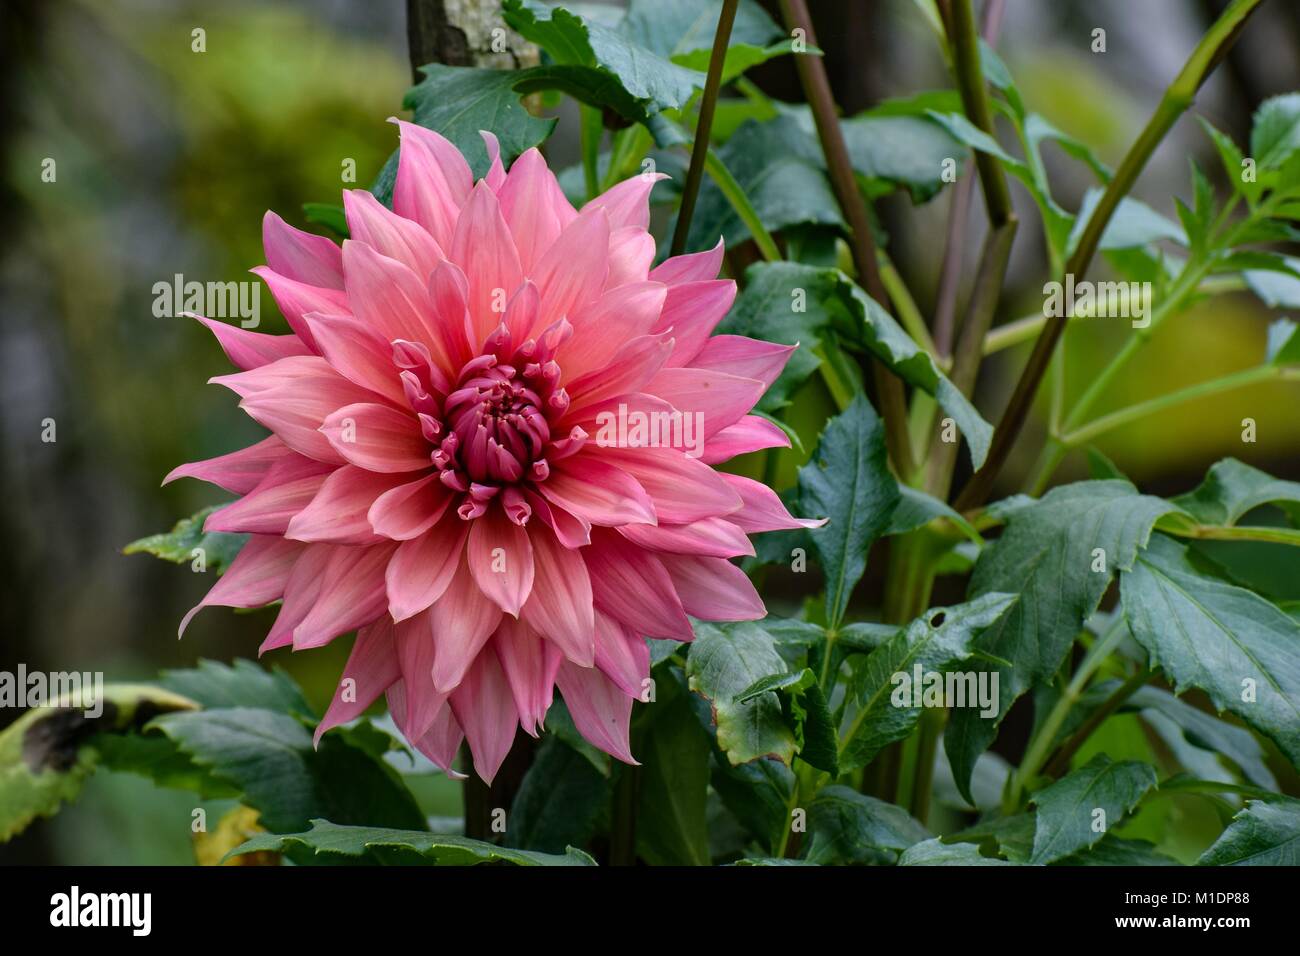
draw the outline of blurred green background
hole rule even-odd
[[[2,27],[0,142],[5,222],[0,278],[0,531],[0,669],[103,670],[109,679],[139,679],[204,658],[254,657],[270,615],[206,610],[178,643],[175,626],[212,579],[144,556],[122,557],[121,546],[223,498],[221,491],[190,480],[159,489],[160,478],[176,464],[233,450],[261,437],[227,391],[203,383],[229,368],[211,336],[191,320],[154,317],[152,286],[177,274],[202,281],[242,280],[262,261],[260,220],[267,208],[304,227],[303,202],[338,202],[339,189],[368,185],[397,141],[392,116],[410,79],[403,0],[293,0],[207,3],[152,0],[5,0]],[[1115,164],[1220,3],[1207,0],[1009,0],[999,46],[1030,106]],[[1197,402],[1109,435],[1099,446],[1133,479],[1158,494],[1190,488],[1213,460],[1232,454],[1282,477],[1300,478],[1300,417],[1295,386],[1274,385]],[[159,791],[135,777],[101,774],[92,779],[78,804],[0,848],[0,862],[189,863],[189,795]],[[813,0],[811,6],[840,104],[851,114],[887,97],[948,85],[934,41],[910,0]],[[1210,299],[1158,336],[1098,412],[1261,361],[1270,312],[1246,293]],[[1261,99],[1300,87],[1300,3],[1266,5],[1201,98],[1197,109],[1241,142]],[[949,199],[943,195],[922,208],[897,195],[879,205],[893,255],[924,312],[931,311]],[[1188,156],[1217,171],[1212,147],[1189,116],[1161,146],[1135,194],[1172,218],[1174,195],[1188,195]],[[1018,194],[1022,222],[999,321],[1040,308],[1045,269],[1033,206]],[[1074,395],[1129,331],[1100,321],[1070,332],[1068,380]],[[331,693],[349,641],[309,654],[272,653],[319,704]],[[979,406],[994,419],[1025,356],[1022,348],[989,363],[980,383]],[[1083,167],[1048,151],[1056,198],[1073,211],[1089,183]],[[761,67],[752,78],[775,97],[796,99],[797,82],[788,59]],[[547,152],[556,167],[576,160],[576,126],[567,107]],[[1038,447],[1034,438],[1007,470],[1003,491],[1016,490]],[[979,251],[982,214],[976,210],[966,251],[968,279]],[[284,329],[270,296],[262,292],[263,329]],[[1240,420],[1258,421],[1259,443],[1241,444]],[[1107,30],[1107,53],[1090,53],[1092,30]],[[1057,479],[1082,477],[1085,465],[1075,457]],[[39,440],[46,418],[56,421],[57,442]],[[44,159],[56,161],[56,182],[41,181]],[[205,30],[206,52],[191,50],[195,28]],[[355,160],[357,183],[340,179],[347,159]]]

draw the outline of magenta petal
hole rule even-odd
[[[318,745],[321,738],[328,730],[359,717],[399,676],[398,660],[394,647],[394,629],[391,620],[383,618],[368,626],[360,628],[342,676],[325,715],[315,730],[313,743]]]
[[[475,768],[481,779],[490,784],[512,746],[518,725],[518,716],[507,680],[495,653],[489,648],[479,656],[464,681],[451,696],[451,707],[469,742]]]
[[[329,443],[342,458],[369,471],[391,473],[418,471],[430,467],[430,448],[422,434],[418,419],[412,414],[387,405],[375,403],[358,403],[343,407],[332,413],[322,423],[320,430]]]
[[[343,282],[340,248],[328,238],[304,232],[290,226],[276,213],[268,211],[263,218],[263,243],[268,265],[272,270],[293,280],[312,286],[342,290]]]
[[[593,745],[628,764],[638,765],[630,753],[629,730],[633,699],[595,667],[582,667],[567,661],[561,665],[556,678],[567,708],[579,732]]]
[[[563,656],[553,643],[545,640],[524,623],[504,617],[491,643],[501,664],[514,699],[521,727],[532,736],[536,736],[552,703],[555,677]]]
[[[275,536],[253,535],[244,546],[229,567],[198,604],[185,615],[178,630],[178,637],[182,636],[191,620],[203,607],[218,606],[252,608],[267,604],[282,596],[293,566],[305,546]]]
[[[253,332],[234,325],[187,312],[182,315],[196,319],[213,333],[230,362],[242,370],[256,368],[289,356],[313,354],[306,344],[295,334],[275,335]]]
[[[473,521],[468,541],[467,558],[469,569],[480,590],[495,602],[505,613],[517,618],[532,589],[534,578],[534,565],[532,549],[527,531],[507,518],[502,510],[494,508]]]
[[[649,649],[645,639],[621,623],[605,615],[598,610],[596,616],[596,666],[603,673],[623,692],[633,698],[640,698],[647,688],[646,682],[650,674]]]
[[[192,477],[215,485],[236,494],[245,494],[252,490],[265,476],[272,465],[292,453],[280,438],[273,435],[253,445],[212,459],[184,464],[172,470],[163,480],[164,485],[183,477]]]
[[[588,666],[594,662],[595,645],[592,586],[586,566],[580,554],[562,546],[554,536],[538,528],[529,534],[534,553],[535,578],[533,590],[522,611],[522,619],[545,638],[555,643],[569,660]]]
[[[661,559],[670,576],[687,613],[700,619],[714,621],[736,621],[761,619],[767,612],[749,577],[739,567],[724,559],[683,555],[663,554]]]
[[[322,541],[340,544],[373,544],[380,540],[372,529],[367,513],[375,501],[402,481],[404,477],[370,472],[352,465],[345,465],[329,475],[309,504],[291,519],[285,532],[286,537],[301,541]]]
[[[717,277],[722,264],[724,253],[724,242],[720,239],[714,248],[708,251],[683,255],[668,259],[651,271],[649,278],[670,285],[713,279]]]
[[[377,534],[396,540],[404,541],[419,537],[435,525],[442,517],[453,500],[451,492],[439,481],[436,472],[424,477],[399,485],[377,497],[368,512],[369,523]]]
[[[385,569],[396,548],[395,544],[386,543],[372,546],[338,546],[322,572],[319,595],[308,614],[293,630],[292,643],[296,650],[322,646],[340,634],[369,623],[381,615],[386,616]]]
[[[663,562],[656,556],[613,533],[602,531],[595,536],[592,546],[581,551],[590,576],[594,601],[599,608],[637,633],[654,638],[690,641],[694,636],[692,627]]]
[[[433,671],[434,684],[439,691],[450,692],[460,684],[501,620],[502,610],[481,591],[474,581],[466,562],[466,556],[462,554],[458,568],[442,596],[431,606],[429,613],[435,648]]]
[[[755,555],[754,546],[745,533],[728,519],[714,517],[686,524],[652,526],[646,525],[626,525],[616,529],[621,535],[640,547],[655,551],[725,558]]]
[[[774,423],[758,415],[747,415],[739,421],[720,430],[705,442],[704,452],[700,460],[706,464],[714,464],[729,460],[738,455],[775,447],[789,448],[791,443],[787,434]]]

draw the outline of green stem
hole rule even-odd
[[[1085,275],[1104,232],[1120,202],[1131,189],[1147,161],[1179,117],[1192,105],[1197,91],[1232,46],[1248,18],[1263,0],[1234,0],[1196,46],[1182,70],[1167,89],[1157,109],[1125,157],[1086,224],[1078,244],[1065,266],[1065,274],[1080,279]],[[1055,316],[1046,322],[995,432],[986,462],[961,492],[956,503],[958,510],[967,510],[985,502],[1016,441],[1068,320]]]
[[[908,288],[891,259],[884,251],[880,250],[878,254],[880,277],[900,322],[913,339],[919,345],[941,364],[936,347],[920,311]]]
[[[688,232],[703,175],[715,110],[721,83],[722,72],[739,0],[724,0],[715,33],[705,85],[700,103],[689,168],[685,182],[678,218],[671,246],[671,256],[678,256],[685,252]]]
[[[705,169],[738,215],[749,230],[760,252],[767,261],[780,261],[782,257],[774,239],[762,223],[757,211],[753,207],[743,189],[713,149],[708,148],[705,160]]]
[[[601,111],[585,104],[579,104],[580,124],[580,144],[585,191],[589,200],[598,194],[598,152],[603,130]]]
[[[1201,383],[1144,401],[1101,417],[1061,436],[1060,441],[1067,448],[1076,448],[1107,432],[1181,404],[1215,394],[1282,377],[1282,370],[1279,366],[1265,365],[1234,373],[1221,378]]]
[[[1150,680],[1154,673],[1154,669],[1142,667],[1122,683],[1097,709],[1093,711],[1079,728],[1062,746],[1044,769],[1045,776],[1057,777],[1065,773],[1074,755],[1095,730],[1130,697]]]

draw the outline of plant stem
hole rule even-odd
[[[1101,417],[1061,436],[1059,441],[1068,449],[1083,445],[1101,435],[1114,429],[1183,403],[1222,392],[1282,377],[1282,370],[1279,366],[1265,365],[1237,372],[1221,378],[1201,383],[1144,401]]]
[[[1057,752],[1044,769],[1044,774],[1051,777],[1058,777],[1068,769],[1070,761],[1081,746],[1101,724],[1119,708],[1129,697],[1150,680],[1154,673],[1153,668],[1141,667],[1122,684],[1093,712]]]
[[[599,147],[603,129],[601,111],[585,104],[579,104],[580,126],[580,146],[585,190],[588,199],[594,198],[598,192],[599,184],[598,169]]]
[[[996,135],[984,78],[971,0],[952,0],[949,41],[954,57],[954,70],[965,113],[972,123],[989,136]],[[976,151],[975,156],[990,226],[995,229],[1007,221],[1012,209],[1005,172],[997,158],[983,151]]]
[[[743,189],[714,150],[709,148],[705,158],[705,169],[738,215],[749,230],[760,252],[766,261],[780,261],[782,256],[773,238],[761,221]]]
[[[923,824],[927,823],[932,796],[934,768],[939,738],[947,722],[948,714],[947,709],[937,708],[924,711],[921,720],[910,809],[913,816]]]
[[[880,277],[875,245],[866,203],[858,187],[838,118],[828,78],[821,57],[798,54],[794,59],[804,93],[812,111],[832,186],[850,228],[850,244],[859,279],[869,295],[887,309],[890,297]],[[910,474],[914,468],[907,423],[906,402],[902,382],[874,358],[871,363],[878,404],[886,426],[886,437],[890,455],[899,474]],[[808,44],[815,46],[816,40],[805,0],[779,0],[787,30],[802,29]]]
[[[935,343],[932,339],[923,317],[906,284],[892,261],[884,250],[879,250],[878,255],[881,280],[887,291],[889,299],[901,323],[912,339],[941,364]]]
[[[1235,41],[1246,21],[1263,0],[1234,0],[1197,44],[1182,70],[1167,89],[1157,109],[1125,157],[1089,219],[1076,248],[1066,264],[1065,274],[1083,278],[1104,232],[1121,200],[1131,189],[1150,156],[1177,119],[1190,107],[1199,88]],[[1068,321],[1062,317],[1048,319],[995,431],[986,463],[971,479],[956,500],[958,510],[968,510],[986,501],[996,478],[1005,463],[1029,413],[1035,395]]]
[[[636,813],[639,785],[639,766],[621,766],[613,795],[610,834],[609,864],[619,866],[633,866],[636,859]]]
[[[670,255],[677,256],[685,252],[688,232],[704,171],[705,161],[710,142],[711,130],[726,54],[739,0],[723,0],[701,101],[691,154],[691,159],[685,183]]]

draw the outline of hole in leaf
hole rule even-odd
[[[944,622],[946,617],[945,612],[941,611],[933,615],[929,623],[932,628],[939,628]]]

